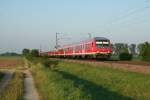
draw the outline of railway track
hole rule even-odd
[[[85,63],[93,65],[97,67],[105,66],[106,67],[110,67],[116,69],[121,69],[129,71],[142,73],[146,74],[150,74],[150,62],[138,61],[105,61],[91,60],[83,60],[69,59],[64,59],[54,58],[50,58],[50,60],[61,60],[69,62],[74,62],[74,63],[76,62],[84,64]]]

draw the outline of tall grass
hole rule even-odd
[[[64,71],[62,72],[68,73],[70,74],[86,80],[88,80],[103,87],[108,89],[108,90],[117,92],[118,93],[127,97],[129,97],[133,99],[140,99],[138,100],[145,99],[150,99],[150,75],[146,75],[138,73],[131,72],[114,69],[104,67],[94,68],[90,65],[86,64],[79,64],[66,62],[62,62],[57,65],[58,67],[59,65],[59,70]]]
[[[42,100],[90,100],[90,95],[85,94],[84,92],[79,89],[81,88],[77,88],[72,84],[74,84],[72,80],[69,80],[62,77],[62,75],[52,70],[50,70],[47,68],[43,67],[40,65],[36,66],[32,69],[32,71],[35,82],[36,85],[39,91],[39,92],[41,99]]]
[[[0,100],[22,100],[23,96],[23,74],[19,72],[18,72],[14,73],[14,74],[12,78],[6,87],[6,88],[0,95]]]
[[[69,62],[55,61],[50,61],[50,68],[48,67],[44,67],[44,66],[40,64],[36,66],[32,67],[32,71],[35,82],[41,96],[41,100],[128,100],[135,99],[139,100],[143,99],[146,100],[150,99],[150,75],[146,75],[138,73],[130,72],[119,70],[108,68],[104,66],[98,67],[93,67],[92,65],[84,64],[73,63]],[[51,67],[52,66],[55,68],[51,69]]]

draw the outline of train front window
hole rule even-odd
[[[109,45],[109,41],[96,41],[96,47],[99,48],[108,47]]]

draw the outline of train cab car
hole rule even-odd
[[[111,56],[112,50],[111,44],[109,39],[102,37],[96,37],[94,38],[95,44],[95,49],[94,50],[97,57],[101,57],[108,58]]]

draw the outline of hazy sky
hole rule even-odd
[[[79,41],[88,38],[88,34],[86,33],[91,33],[93,37],[95,36],[106,37],[112,40],[113,43],[117,42],[134,43],[138,43],[150,40],[150,0],[0,0],[0,52],[11,51],[20,52],[24,48],[40,48],[40,44],[43,50],[53,49],[55,42],[55,33],[58,32],[63,33],[58,36],[64,39],[59,40],[59,44],[71,43]]]

